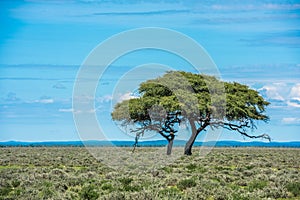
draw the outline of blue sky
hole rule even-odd
[[[0,21],[1,25],[0,38],[0,141],[13,140],[31,141],[54,140],[79,140],[72,116],[72,94],[74,81],[80,65],[88,55],[90,51],[107,38],[120,32],[135,28],[150,27],[159,27],[172,29],[187,35],[195,40],[205,48],[217,65],[222,79],[229,81],[236,81],[246,84],[259,91],[271,104],[267,110],[271,121],[267,124],[259,123],[257,133],[268,132],[275,141],[283,141],[300,140],[300,14],[300,1],[294,1],[270,0],[254,1],[163,1],[33,1],[0,1]],[[109,114],[111,110],[112,92],[119,77],[135,66],[145,63],[154,62],[171,66],[175,69],[189,70],[186,63],[173,55],[156,51],[145,51],[128,54],[118,59],[104,77],[105,82],[96,93],[96,113],[101,124],[105,124],[103,130],[114,139],[128,139],[111,120]],[[224,131],[220,139],[245,140],[236,133]],[[131,91],[125,91],[115,96],[120,99],[126,98]],[[143,78],[136,77],[140,82]]]

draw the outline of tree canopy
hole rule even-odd
[[[172,147],[175,132],[177,132],[175,124],[178,124],[185,120],[190,127],[192,133],[185,147],[184,152],[187,156],[192,154],[192,147],[199,133],[209,127],[214,128],[223,128],[231,130],[250,138],[264,138],[270,140],[268,134],[254,135],[247,133],[256,128],[255,122],[259,120],[267,122],[269,118],[265,113],[265,107],[270,104],[256,91],[243,84],[227,82],[222,81],[213,76],[180,71],[171,71],[158,78],[146,81],[140,84],[138,92],[140,96],[136,98],[123,101],[116,104],[112,116],[113,120],[121,122],[123,126],[136,124],[134,131],[132,130],[136,135],[138,140],[146,131],[156,131],[168,140],[170,148]],[[171,152],[169,148],[167,153]]]

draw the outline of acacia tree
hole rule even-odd
[[[237,132],[245,137],[254,138],[262,138],[270,140],[270,138],[267,134],[253,135],[247,132],[256,128],[255,122],[260,120],[265,122],[269,119],[265,112],[265,107],[270,104],[260,96],[258,92],[244,85],[234,82],[224,82],[212,76],[200,74],[196,74],[180,71],[171,71],[161,77],[143,82],[139,88],[140,98],[127,100],[116,104],[112,116],[113,120],[121,121],[122,125],[130,125],[134,124],[139,126],[132,131],[136,133],[137,139],[147,131],[156,131],[169,141],[167,153],[170,154],[175,135],[175,124],[185,121],[189,126],[191,130],[191,135],[186,144],[184,150],[185,155],[192,155],[192,147],[198,135],[209,127],[214,128],[223,128]]]

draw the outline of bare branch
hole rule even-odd
[[[251,121],[250,124],[251,124],[250,126],[248,121],[239,122],[242,124],[239,124],[239,125],[226,122],[220,121],[216,121],[208,123],[216,127],[221,127],[231,131],[236,131],[242,135],[247,137],[250,138],[255,138],[255,139],[259,138],[268,139],[266,140],[271,141],[271,137],[267,134],[255,135],[249,135],[246,131],[247,128],[256,128],[254,127],[253,126]]]
[[[156,121],[154,122],[150,120],[146,120],[141,123],[141,127],[140,128],[136,128],[133,130],[131,130],[131,132],[136,133],[135,142],[133,146],[134,147],[132,151],[133,153],[135,150],[135,149],[137,146],[139,138],[144,135],[145,131],[155,131],[168,140],[168,142],[169,142],[175,138],[175,133],[178,131],[174,129],[174,125],[177,123],[180,123],[181,121],[179,117],[181,114],[181,112],[179,111],[174,111],[176,112],[171,112],[167,114],[166,118],[161,120],[162,121]]]

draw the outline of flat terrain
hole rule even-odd
[[[198,155],[186,156],[181,157],[171,164],[151,169],[147,168],[143,170],[130,167],[117,170],[109,167],[98,161],[84,148],[76,147],[25,147],[12,147],[10,148],[0,148],[0,199],[212,199],[300,199],[300,149],[262,148],[216,148],[203,158]],[[135,151],[142,151],[147,152],[147,148],[139,148]]]

